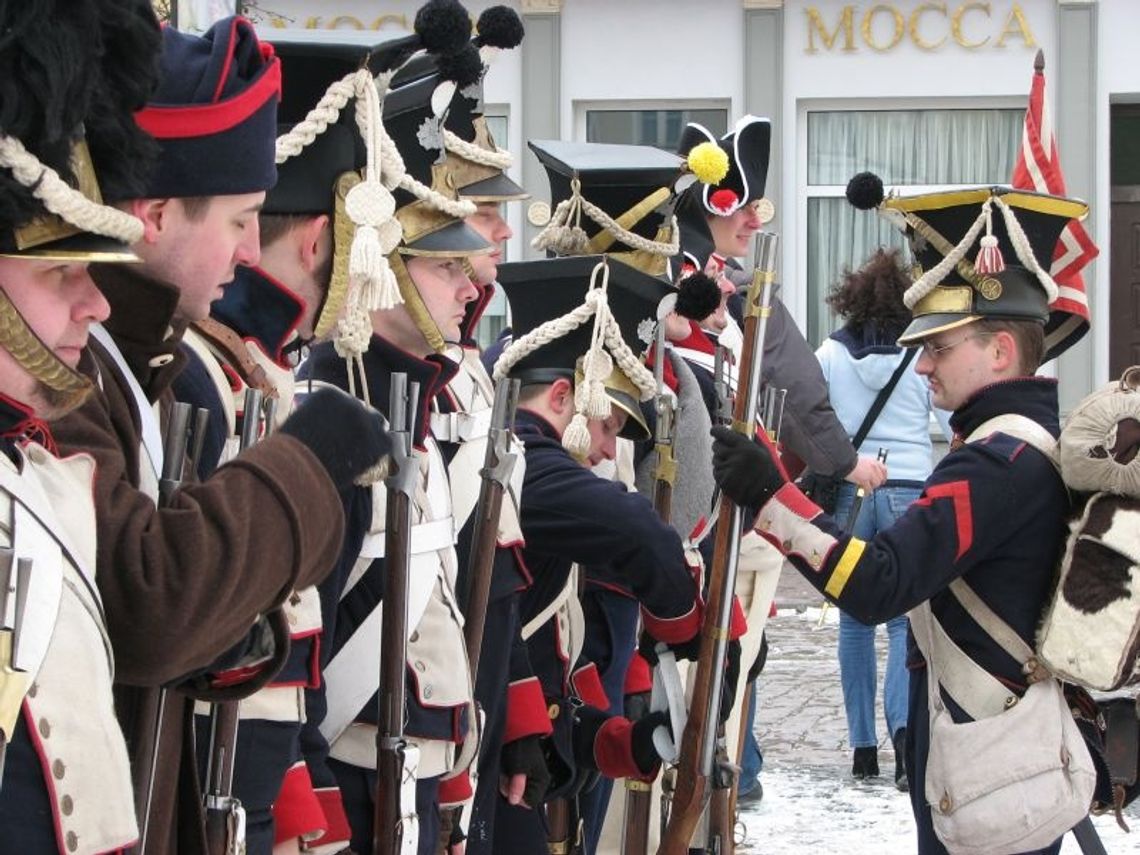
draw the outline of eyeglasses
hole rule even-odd
[[[932,341],[927,340],[922,343],[921,348],[924,354],[933,360],[938,360],[949,351],[968,340],[978,338],[988,338],[994,333],[986,332],[969,333],[958,340],[951,343],[937,346]]]

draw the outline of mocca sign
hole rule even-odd
[[[300,26],[305,29],[325,29],[378,30],[389,27],[410,31],[408,16],[404,14],[391,13],[379,15],[373,19],[365,19],[352,15],[338,15],[329,17],[317,16],[308,16]],[[297,22],[279,15],[269,14],[267,23],[274,28],[297,27]]]
[[[857,52],[862,46],[877,52],[891,51],[906,39],[922,50],[933,51],[951,43],[969,51],[987,47],[1004,48],[1012,42],[1019,41],[1027,48],[1036,48],[1036,41],[1021,5],[1014,1],[1005,11],[995,10],[990,2],[924,2],[912,6],[890,3],[879,3],[864,7],[856,4],[845,4],[831,20],[816,6],[806,7],[807,53],[812,54],[827,51]]]

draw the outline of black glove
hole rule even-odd
[[[523,796],[523,804],[529,808],[534,808],[542,803],[551,781],[551,775],[546,762],[540,739],[537,735],[531,735],[506,743],[501,750],[501,774],[508,778],[517,774],[523,774],[527,777]]]
[[[635,722],[645,717],[650,711],[649,706],[650,704],[651,692],[638,692],[625,695],[623,704],[624,716],[631,721]]]
[[[664,711],[651,712],[633,724],[630,735],[630,743],[631,753],[638,768],[646,775],[653,774],[662,760],[652,741],[652,735],[657,727],[669,727],[670,719],[668,713]]]
[[[346,393],[331,387],[323,387],[304,399],[297,409],[278,429],[305,444],[325,468],[338,491],[351,487],[355,479],[381,460],[391,450],[391,441],[382,415]]]
[[[726,426],[712,427],[713,445],[713,472],[716,483],[736,504],[750,508],[760,508],[788,479],[767,443],[758,443]]]

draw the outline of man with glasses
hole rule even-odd
[[[846,611],[867,624],[880,623],[928,602],[934,620],[978,666],[1020,696],[1028,688],[1020,666],[968,614],[949,586],[960,578],[1032,648],[1036,626],[1049,596],[1069,505],[1066,489],[1048,457],[1037,448],[1060,434],[1056,380],[1033,376],[1044,356],[1044,325],[1058,290],[1047,272],[1059,234],[1071,218],[1084,217],[1088,206],[1073,200],[988,188],[883,200],[881,181],[863,180],[878,187],[867,207],[876,206],[904,224],[915,260],[923,271],[903,298],[915,316],[898,343],[923,348],[915,369],[928,380],[935,405],[952,411],[955,447],[935,468],[920,497],[893,527],[866,541],[850,536],[794,487],[772,451],[725,430],[713,429],[716,480],[735,501],[759,510],[754,528],[780,549],[809,582]],[[920,854],[946,852],[935,832],[925,786],[929,736],[926,659],[911,645],[910,724],[906,741],[906,761]],[[974,698],[966,693],[947,706],[956,722],[968,721]],[[967,757],[962,763],[986,763],[987,757]],[[1041,851],[1059,852],[1060,840]]]

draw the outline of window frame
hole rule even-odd
[[[793,197],[795,201],[794,238],[795,243],[794,270],[789,271],[791,276],[781,277],[780,281],[796,283],[794,288],[784,287],[781,296],[813,349],[820,343],[812,341],[809,312],[810,284],[807,280],[808,262],[808,199],[844,197],[846,185],[808,184],[809,130],[809,113],[829,112],[906,111],[997,110],[1026,109],[1025,94],[1002,96],[904,98],[894,97],[838,99],[799,99],[796,104],[796,159]],[[978,184],[909,184],[899,186],[907,196],[974,186]],[[886,185],[885,190],[889,193],[893,187]]]

